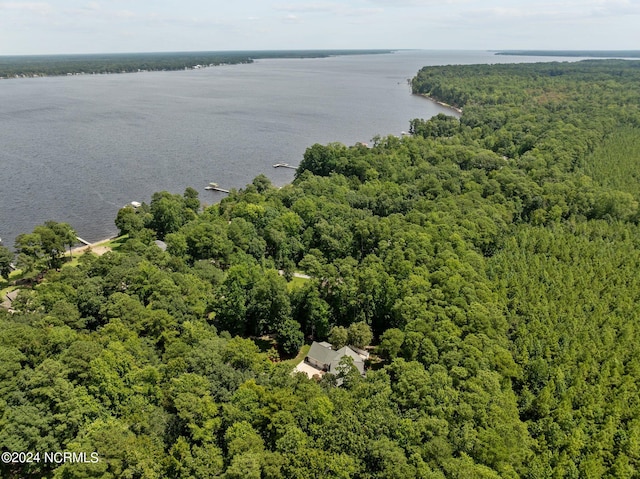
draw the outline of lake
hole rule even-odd
[[[203,190],[209,182],[216,182],[223,188],[242,188],[262,172],[278,186],[291,182],[295,170],[272,167],[278,161],[297,165],[309,145],[338,141],[348,145],[368,141],[376,135],[398,135],[409,128],[409,120],[452,111],[421,97],[412,95],[407,81],[425,65],[550,61],[554,58],[495,56],[489,52],[403,51],[390,54],[333,57],[320,59],[274,59],[188,71],[0,80],[0,160],[2,179],[0,183],[0,234],[4,245],[12,247],[15,237],[50,219],[70,223],[81,237],[92,242],[118,234],[113,221],[119,208],[132,201],[149,201],[152,193],[163,190],[182,194],[188,185],[198,189],[203,204],[217,203],[223,194]]]

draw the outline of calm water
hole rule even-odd
[[[452,52],[416,51],[382,55],[349,56],[320,59],[261,60],[249,65],[231,65],[192,71],[0,80],[0,235],[5,245],[12,247],[15,237],[48,220],[69,222],[84,239],[95,241],[118,233],[113,221],[119,208],[132,200],[148,202],[152,193],[162,189],[181,194],[188,185],[199,190],[202,203],[215,203],[222,195],[203,190],[212,180],[227,188],[241,188],[262,172],[279,186],[293,180],[293,170],[271,167],[276,161],[297,165],[308,145],[338,141],[349,145],[370,140],[374,135],[400,134],[414,117],[428,118],[440,112],[450,112],[423,98],[411,95],[407,81],[424,65],[541,61],[532,57],[497,57],[485,52]]]

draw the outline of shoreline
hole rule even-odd
[[[119,71],[92,71],[88,72],[82,71],[73,71],[58,73],[34,73],[16,74],[8,76],[0,76],[0,80],[28,79],[47,78],[70,77],[108,75],[121,75],[141,73],[177,72],[201,70],[223,66],[228,66],[248,64],[254,63],[250,60],[244,61],[204,65],[197,65],[178,68],[160,68],[138,69]]]
[[[453,106],[442,101],[436,99],[432,97],[427,94],[415,93],[415,94],[435,103],[441,106],[452,110],[461,115],[463,114],[463,110],[464,109]]]
[[[71,251],[65,252],[65,256],[73,256],[74,253],[82,254],[89,251],[96,253],[99,256],[111,250],[111,248],[107,246],[102,246],[114,240],[119,236],[114,236],[105,239],[99,240],[88,245],[84,244],[74,247],[69,250]]]
[[[325,50],[260,50],[209,52],[122,53],[94,54],[28,55],[0,55],[0,80],[73,76],[113,75],[133,73],[190,71],[215,67],[251,64],[258,60],[273,59],[312,59],[354,55],[390,54],[398,50],[388,49],[329,49]]]

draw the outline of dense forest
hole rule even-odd
[[[0,448],[4,451],[65,451],[88,454],[86,462],[4,462],[2,477],[41,478],[454,478],[640,478],[640,212],[639,208],[640,62],[595,60],[573,63],[424,67],[413,80],[413,91],[462,108],[460,119],[444,115],[410,121],[410,136],[373,138],[372,145],[315,144],[307,149],[292,184],[277,189],[263,176],[214,205],[205,206],[191,187],[182,194],[157,192],[146,205],[121,208],[115,221],[122,234],[109,253],[68,258],[69,226],[51,221],[17,238],[15,263],[22,271],[9,274],[13,254],[0,247],[1,289],[19,292],[9,311],[0,309]],[[292,370],[312,340],[370,345],[371,356],[364,377],[347,360],[336,373],[313,379]]]
[[[145,71],[167,71],[191,69],[224,64],[250,63],[257,59],[280,58],[320,58],[329,56],[389,53],[389,50],[311,50],[265,51],[184,52],[103,54],[49,55],[0,56],[0,79],[5,78],[86,74],[127,73]]]

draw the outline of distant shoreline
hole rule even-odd
[[[494,55],[513,56],[533,56],[566,57],[610,58],[640,58],[640,50],[505,50],[503,51],[495,51]]]
[[[280,51],[238,51],[216,52],[137,53],[117,54],[48,55],[8,56],[0,56],[0,79],[31,78],[62,76],[75,76],[105,74],[137,73],[142,72],[193,70],[225,65],[246,64],[263,59],[281,59],[324,58],[335,56],[356,55],[385,54],[392,53],[397,50],[284,50]]]

